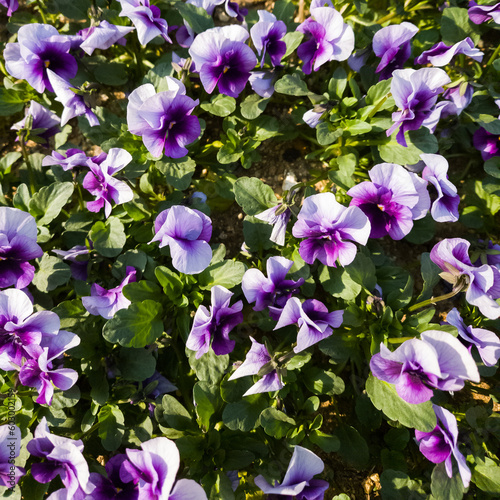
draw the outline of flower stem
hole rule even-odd
[[[447,294],[440,296],[436,297],[432,297],[429,299],[413,305],[407,309],[411,312],[417,309],[424,307],[428,305],[434,304],[438,302],[446,300],[451,298],[458,294],[463,289],[459,288]]]
[[[29,155],[26,148],[25,139],[24,133],[19,135],[21,147],[22,155],[25,162],[28,170],[30,189],[31,195],[34,195],[36,192],[36,186],[34,172],[30,159]]]
[[[499,44],[488,61],[486,65],[486,66],[490,66],[496,59],[500,52],[500,46]]]

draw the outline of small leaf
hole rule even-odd
[[[229,289],[241,283],[243,275],[246,271],[246,267],[243,263],[229,260],[227,260],[208,266],[198,277],[198,282],[201,290],[210,290],[214,285],[219,285]]]
[[[275,91],[282,94],[298,96],[304,96],[309,94],[309,89],[308,91],[307,85],[300,77],[297,72],[290,75],[285,75],[279,80],[275,83]]]
[[[389,384],[374,377],[371,373],[366,383],[366,390],[372,402],[377,409],[382,410],[389,419],[399,421],[402,425],[425,432],[430,432],[435,428],[437,421],[435,413],[433,409],[431,401],[418,404],[411,404],[406,402],[398,396],[394,385]]]
[[[236,108],[236,100],[232,97],[220,94],[219,94],[211,98],[210,104],[205,102],[200,105],[201,108],[206,111],[215,116],[224,117],[228,116],[234,112]]]
[[[168,183],[175,188],[181,190],[181,191],[187,189],[191,183],[191,180],[196,168],[196,162],[188,157],[177,159],[169,158],[165,157],[165,158],[155,163],[155,167],[164,174]]]
[[[58,258],[45,253],[39,261],[39,269],[36,273],[33,282],[39,291],[44,292],[48,292],[53,290],[62,285],[66,284],[69,280],[71,276],[71,271],[68,265]]]
[[[42,187],[35,193],[29,203],[29,211],[37,220],[37,224],[41,226],[48,224],[59,215],[61,210],[72,196],[74,189],[73,183],[69,182],[56,182],[50,185]]]
[[[107,451],[114,451],[120,447],[124,433],[124,416],[118,406],[110,404],[103,406],[99,412],[98,419],[99,423],[98,432],[100,438],[103,446]]]
[[[98,221],[93,225],[89,235],[93,243],[95,250],[100,254],[106,257],[115,257],[120,254],[126,241],[126,236],[123,224],[117,217],[110,217],[104,222]]]
[[[289,417],[284,413],[274,408],[266,408],[260,415],[260,424],[268,435],[272,436],[277,439],[280,439],[286,435],[289,430],[296,426],[295,420]]]
[[[277,204],[277,199],[271,187],[259,179],[254,177],[241,177],[234,183],[234,192],[236,201],[243,209],[247,215],[256,215]]]
[[[103,329],[103,336],[108,342],[117,343],[125,347],[132,347],[141,348],[151,344],[163,334],[163,323],[160,318],[163,307],[158,302],[151,300],[145,300],[145,301],[133,303],[126,309],[119,310],[112,319],[108,320]]]

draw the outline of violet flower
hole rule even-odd
[[[13,286],[20,289],[26,287],[32,282],[35,272],[35,268],[28,261],[43,256],[43,251],[37,243],[37,225],[34,217],[27,213],[15,208],[7,207],[0,207],[0,288],[5,288]]]
[[[18,369],[23,363],[23,359],[37,359],[40,355],[47,340],[59,335],[60,321],[56,313],[49,311],[42,311],[33,313],[33,305],[27,294],[17,289],[0,290],[0,369],[7,371]]]
[[[453,58],[454,57],[459,54],[463,54],[479,62],[483,60],[484,53],[474,47],[474,42],[468,37],[463,40],[451,46],[447,46],[442,42],[440,42],[430,49],[425,51],[413,61],[417,64],[425,65],[430,63],[434,66],[442,67],[450,63]]]
[[[494,366],[500,358],[500,339],[494,332],[481,328],[475,328],[471,325],[467,327],[456,307],[446,315],[446,323],[456,327],[461,341],[471,350],[472,346],[475,346],[485,366]]]
[[[60,132],[60,121],[59,117],[37,102],[32,100],[29,108],[26,108],[25,113],[25,117],[20,121],[11,126],[11,130],[15,130],[20,131],[24,130],[28,131],[27,137],[34,140],[44,146],[48,147],[49,143],[49,138]]]
[[[306,263],[311,264],[317,259],[324,265],[335,267],[337,259],[342,267],[350,264],[355,258],[357,250],[356,245],[351,241],[366,245],[370,232],[370,223],[367,217],[360,208],[354,206],[347,208],[337,202],[333,193],[328,192],[313,195],[306,198],[300,211],[292,231],[293,236],[306,239],[300,243],[299,253]]]
[[[145,45],[157,36],[161,36],[166,42],[173,43],[168,35],[168,24],[161,16],[161,11],[157,6],[151,5],[149,0],[118,0],[122,8],[119,17],[128,17],[132,22],[136,28],[139,41],[141,45]]]
[[[299,299],[295,297],[291,297],[287,302],[281,313],[277,324],[274,330],[276,330],[292,324],[297,324],[299,328],[297,339],[297,344],[293,352],[298,353],[328,337],[333,333],[333,328],[338,328],[342,323],[344,310],[329,312],[326,306],[321,302],[315,299],[309,299],[301,303]]]
[[[486,264],[476,268],[471,262],[468,254],[470,243],[462,238],[452,238],[443,240],[435,245],[430,253],[430,259],[443,271],[440,275],[444,280],[465,291],[467,302],[478,307],[482,314],[491,319],[500,318],[500,306],[496,301],[500,296],[500,271],[495,267]]]
[[[87,166],[87,162],[88,158],[85,153],[81,150],[76,148],[71,148],[67,150],[60,153],[54,150],[51,155],[46,155],[42,161],[42,166],[46,166],[57,165],[61,166],[64,171],[71,170],[76,167],[83,167]]]
[[[474,90],[472,86],[466,83],[464,87],[460,85],[446,89],[443,95],[444,100],[436,104],[427,118],[423,121],[422,125],[429,129],[433,133],[434,133],[440,119],[450,116],[458,116],[471,102]]]
[[[238,22],[242,23],[246,15],[248,15],[248,8],[241,8],[237,1],[225,0],[224,4],[225,6],[225,10],[228,16],[235,18]]]
[[[479,382],[480,378],[476,364],[468,351],[460,341],[448,333],[434,330],[421,333],[421,339],[411,339],[406,341],[392,353],[382,342],[380,346],[380,352],[371,357],[370,368],[376,378],[395,385],[398,395],[405,401],[412,404],[418,404],[430,400],[433,395],[433,388],[448,391],[456,391],[463,388],[465,379]]]
[[[476,1],[470,0],[469,5],[468,14],[471,21],[476,24],[481,24],[490,20],[491,18],[496,24],[500,24],[500,3],[492,5],[477,5]]]
[[[61,330],[56,336],[42,339],[41,346],[43,350],[36,359],[28,359],[21,368],[19,374],[19,379],[22,384],[29,387],[34,387],[39,394],[36,400],[37,403],[51,405],[54,390],[53,385],[58,388],[64,391],[68,390],[75,384],[78,379],[78,374],[75,370],[67,368],[57,368],[57,364],[53,362],[62,356],[66,351],[80,344],[80,338],[73,333]]]
[[[420,155],[426,166],[422,173],[422,178],[432,184],[437,192],[437,198],[433,201],[431,209],[431,214],[434,220],[438,222],[456,222],[459,218],[458,207],[460,200],[456,186],[449,181],[447,173],[449,165],[446,159],[440,155],[434,154],[423,154]]]
[[[489,132],[485,129],[481,127],[474,133],[473,138],[473,144],[476,149],[480,152],[483,160],[486,161],[492,158],[500,155],[500,147],[499,143],[500,136],[497,134],[493,134]]]
[[[255,302],[254,310],[259,311],[269,308],[270,315],[273,320],[278,320],[283,308],[291,296],[298,291],[304,282],[303,277],[297,281],[285,279],[287,273],[293,265],[293,261],[287,259],[283,257],[273,256],[267,260],[266,267],[268,276],[267,279],[259,269],[250,269],[245,272],[242,281],[242,289],[246,299],[250,303]]]
[[[494,243],[490,240],[486,242],[480,238],[477,242],[478,244],[475,249],[478,254],[479,254],[477,260],[473,264],[478,267],[483,264],[487,264],[495,267],[500,268],[500,245]]]
[[[135,29],[133,27],[119,26],[110,23],[102,19],[97,26],[92,26],[79,33],[83,36],[83,41],[80,45],[80,48],[85,51],[88,55],[92,55],[93,51],[97,49],[106,50],[116,43],[122,43],[125,41],[123,37]]]
[[[133,191],[125,182],[112,177],[117,172],[123,169],[132,160],[132,156],[126,150],[119,148],[111,148],[103,160],[101,159],[103,155],[88,160],[87,165],[91,171],[87,173],[82,183],[83,187],[96,197],[95,201],[87,202],[87,209],[92,212],[98,212],[104,207],[105,214],[106,218],[110,216],[112,209],[112,202],[118,205],[129,202],[133,199]]]
[[[126,454],[118,454],[111,457],[106,463],[105,467],[107,478],[98,473],[90,473],[90,483],[93,487],[91,495],[93,500],[108,500],[112,499],[125,500],[138,500],[139,496],[139,486],[131,481],[123,482],[120,477],[120,470],[122,465],[127,459]],[[127,480],[129,479],[127,474]]]
[[[34,438],[28,443],[27,448],[28,452],[34,457],[45,458],[45,461],[41,463],[34,463],[31,467],[31,473],[36,482],[44,484],[49,483],[59,475],[70,499],[80,490],[90,492],[89,473],[88,465],[82,453],[84,448],[82,440],[74,440],[50,433],[45,416],[43,417],[35,430]]]
[[[84,245],[76,245],[68,250],[54,249],[50,251],[63,258],[62,259],[70,262],[70,268],[73,278],[79,280],[86,281],[88,274],[87,270],[89,259],[89,255],[90,251],[88,247]]]
[[[128,284],[136,281],[136,271],[132,266],[127,266],[126,271],[126,276],[119,286],[108,290],[95,283],[91,286],[91,296],[82,297],[82,304],[89,313],[96,316],[100,316],[106,319],[111,319],[117,311],[128,308],[131,302],[123,294],[123,288]]]
[[[375,56],[382,58],[376,69],[376,73],[380,73],[380,80],[385,80],[391,77],[394,70],[401,69],[410,56],[411,52],[411,40],[419,31],[417,27],[411,23],[407,22],[402,22],[401,24],[388,26],[377,31],[374,36],[372,44]]]
[[[198,210],[179,205],[163,211],[158,215],[155,221],[155,235],[150,242],[159,241],[160,248],[169,245],[172,258],[172,264],[175,269],[185,274],[196,274],[202,272],[210,263],[212,256],[212,251],[209,243],[212,233],[212,224],[210,218]]]
[[[19,480],[25,473],[25,469],[15,465],[15,458],[19,456],[21,448],[21,430],[15,425],[9,424],[0,426],[0,486],[12,489],[19,481]]]
[[[244,43],[249,37],[247,30],[237,24],[209,29],[198,35],[193,42],[189,50],[191,56],[199,73],[201,81],[207,93],[211,94],[217,85],[220,93],[237,98],[244,88],[250,76],[250,72],[256,65],[257,59],[252,49]]]
[[[281,496],[286,497],[286,500],[294,498],[298,500],[322,500],[329,485],[326,481],[318,479],[313,479],[315,475],[319,474],[323,471],[324,467],[323,461],[311,451],[298,445],[295,448],[286,473],[282,483],[271,486],[265,478],[261,475],[257,476],[254,481],[257,486],[270,498]]]
[[[63,36],[58,33],[57,29],[51,25],[32,23],[21,26],[18,32],[18,43],[8,43],[4,51],[5,67],[12,76],[19,79],[24,79],[39,92],[43,93],[45,89],[53,91],[47,72],[48,68],[64,79],[69,80],[76,75],[78,67],[75,58],[68,53],[71,47],[71,42]]]
[[[183,479],[175,481],[176,476],[180,463],[180,456],[175,442],[165,437],[157,437],[141,444],[141,450],[126,449],[127,460],[123,460],[120,470],[120,478],[123,483],[132,482],[137,485],[140,499],[177,500],[207,500],[207,496],[202,487],[193,480]]]
[[[153,375],[142,381],[142,385],[145,391],[151,383],[152,384],[156,381],[156,385],[151,385],[152,389],[148,390],[145,395],[153,399],[155,399],[161,395],[171,392],[175,392],[178,388],[156,370]]]
[[[273,392],[279,390],[284,386],[276,369],[272,363],[272,359],[265,345],[261,344],[250,337],[252,345],[246,356],[245,360],[235,371],[228,380],[234,380],[245,376],[254,375],[258,375],[266,365],[270,369],[266,369],[261,379],[244,393],[242,397],[265,392]]]
[[[252,90],[261,97],[266,98],[271,97],[274,93],[274,84],[278,78],[281,71],[277,71],[282,67],[277,67],[269,70],[259,71],[252,71],[248,80],[251,86]]]
[[[174,78],[167,78],[170,90],[157,93],[151,84],[141,85],[130,94],[127,110],[127,122],[130,132],[135,135],[142,136],[144,144],[150,153],[157,158],[163,157],[163,153],[172,158],[180,158],[188,154],[186,146],[196,140],[201,133],[201,129],[198,117],[190,115],[199,102],[185,95],[185,88],[183,84]]]
[[[235,345],[235,341],[229,339],[229,334],[232,329],[243,321],[243,312],[242,314],[243,303],[241,300],[230,306],[230,300],[234,293],[221,286],[217,285],[211,288],[211,305],[209,311],[204,305],[199,306],[196,312],[191,330],[185,346],[190,350],[197,351],[196,359],[198,359],[204,354],[208,352],[211,347],[216,355],[224,355],[233,351]]]
[[[62,103],[64,107],[61,117],[61,126],[63,126],[71,119],[77,116],[85,116],[91,127],[99,125],[99,120],[85,99],[86,95],[90,95],[90,91],[84,89],[76,88],[67,81],[48,69],[46,73],[56,95],[56,100]]]
[[[453,473],[452,456],[455,458],[464,487],[468,488],[471,477],[471,473],[469,469],[465,458],[458,448],[458,428],[455,416],[447,410],[434,404],[433,408],[435,412],[438,422],[435,428],[430,432],[426,432],[415,430],[415,436],[419,446],[420,452],[430,461],[436,464],[444,462],[447,474],[451,479]]]
[[[272,66],[279,66],[286,51],[286,44],[282,39],[286,33],[287,29],[284,21],[278,21],[272,13],[264,10],[258,10],[259,20],[250,30],[250,35],[258,54],[262,56],[260,66],[263,67],[266,54],[269,54]]]
[[[341,14],[333,8],[329,7],[318,7],[316,8],[311,8],[311,17],[307,19],[297,27],[297,31],[304,33],[306,41],[299,46],[297,50],[297,55],[304,63],[302,70],[306,74],[310,74],[312,70],[316,71],[325,63],[332,60],[341,61],[347,60],[354,48],[354,33],[352,28],[348,24],[344,23]]]
[[[13,15],[12,14],[19,8],[18,0],[0,0],[0,5],[5,6],[3,7],[7,8],[7,13],[5,14],[9,17]]]
[[[279,245],[284,246],[285,242],[286,228],[291,216],[291,209],[283,205],[283,203],[278,203],[278,204],[260,213],[255,215],[256,218],[274,226],[270,238],[270,240]]]
[[[349,204],[360,208],[370,221],[371,229],[370,238],[379,238],[388,235],[395,240],[400,240],[410,232],[413,226],[413,221],[424,217],[430,207],[430,199],[426,190],[421,190],[422,181],[416,174],[408,172],[405,168],[396,164],[385,163],[376,165],[368,172],[371,182],[365,181],[358,184],[346,193],[353,198]]]
[[[451,81],[449,77],[443,70],[438,68],[424,68],[419,70],[407,69],[394,71],[391,86],[391,92],[400,111],[393,113],[392,118],[394,122],[393,126],[387,130],[386,135],[389,136],[399,127],[399,131],[396,137],[398,143],[407,148],[406,140],[404,135],[406,131],[414,130],[418,130],[426,118],[430,115],[431,111],[437,100],[438,95],[443,91],[443,86]]]

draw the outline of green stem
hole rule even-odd
[[[388,98],[392,96],[393,95],[389,92],[387,95],[380,99],[372,110],[369,114],[366,119],[366,121],[375,115],[386,101]]]
[[[499,44],[488,61],[486,65],[486,66],[490,66],[496,59],[499,54],[500,50],[500,46]]]
[[[25,162],[28,170],[29,178],[30,189],[31,195],[35,195],[36,191],[34,172],[30,159],[29,155],[26,148],[24,133],[19,136],[21,147],[22,155]]]
[[[48,24],[46,19],[45,14],[43,10],[43,3],[40,1],[37,2],[38,11],[42,20],[43,25],[44,24]]]
[[[436,297],[432,297],[429,299],[413,305],[407,309],[411,312],[417,309],[430,305],[434,304],[438,302],[446,300],[451,298],[458,294],[463,289],[459,288],[458,289],[444,295]]]
[[[396,12],[392,12],[385,16],[375,22],[377,24],[382,24],[391,19],[395,17],[396,17],[397,13]]]

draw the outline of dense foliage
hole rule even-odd
[[[266,3],[266,10],[225,0],[19,0],[0,0],[0,14],[7,27],[0,41],[2,143],[0,166],[0,484],[5,498],[45,499],[242,499],[249,498],[348,499],[353,490],[336,480],[336,469],[347,468],[356,478],[376,474],[374,494],[390,499],[429,499],[492,498],[500,496],[500,435],[498,362],[500,353],[500,251],[497,214],[500,209],[500,45],[500,4],[459,0],[334,0]],[[259,174],[283,143],[298,157],[308,176],[299,179],[282,171],[283,186],[266,183]],[[230,233],[227,248],[222,242],[222,232]]]

